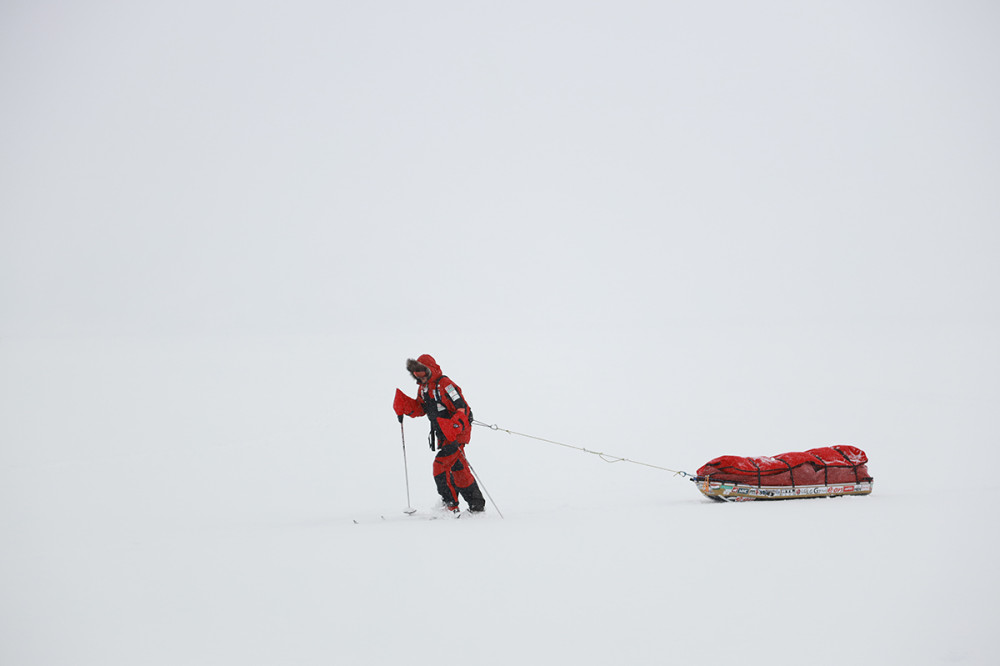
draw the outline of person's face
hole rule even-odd
[[[426,383],[429,378],[430,374],[429,370],[425,367],[421,366],[421,368],[415,370],[411,373],[414,378],[418,383],[422,384]]]

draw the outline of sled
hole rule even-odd
[[[786,486],[757,486],[716,481],[695,477],[694,481],[705,496],[718,501],[740,501],[794,499],[856,495],[866,495],[872,493],[873,481],[868,481],[847,485],[817,485],[790,487]]]
[[[868,474],[866,453],[857,447],[842,445],[774,456],[754,457],[722,456],[704,464],[692,479],[705,496],[717,501],[741,501],[795,499],[857,495],[867,495],[872,492],[873,478]]]

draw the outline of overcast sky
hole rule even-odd
[[[115,663],[115,657],[167,646],[157,657],[235,653],[235,664],[278,654],[355,664],[391,626],[402,629],[381,655],[432,654],[429,624],[410,620],[454,611],[430,570],[443,552],[463,552],[455,580],[474,580],[486,613],[454,634],[456,653],[502,644],[514,655],[529,596],[527,643],[581,661],[716,645],[719,575],[730,551],[704,546],[720,533],[753,544],[732,597],[753,597],[767,579],[769,599],[796,605],[816,571],[848,572],[859,597],[846,633],[863,654],[962,659],[984,655],[996,624],[995,503],[953,470],[996,469],[1000,445],[1000,2],[959,0],[413,1],[379,0],[0,0],[0,534],[0,619],[10,663]],[[850,503],[720,513],[680,478],[477,427],[469,459],[510,520],[429,532],[354,525],[410,505],[428,509],[435,500],[424,419],[398,424],[390,406],[396,387],[414,393],[403,361],[426,351],[460,384],[478,419],[533,436],[691,473],[717,455],[765,455],[849,442],[869,453],[876,496]],[[750,614],[728,629],[735,650],[781,625],[804,646],[833,615]],[[824,525],[822,538],[802,533],[804,510]],[[817,558],[769,558],[794,549]]]
[[[329,334],[405,326],[471,333],[486,327],[626,330],[654,335],[672,323],[919,322],[997,323],[1000,274],[1000,7],[990,2],[311,2],[54,2],[4,2],[0,15],[0,336]]]

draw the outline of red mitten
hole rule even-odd
[[[395,413],[399,416],[407,415],[413,417],[422,416],[424,413],[419,403],[405,394],[401,390],[397,389],[396,390],[393,406]]]

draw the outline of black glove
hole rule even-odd
[[[399,414],[398,417],[399,423],[402,424],[403,422],[404,416],[401,414]]]

